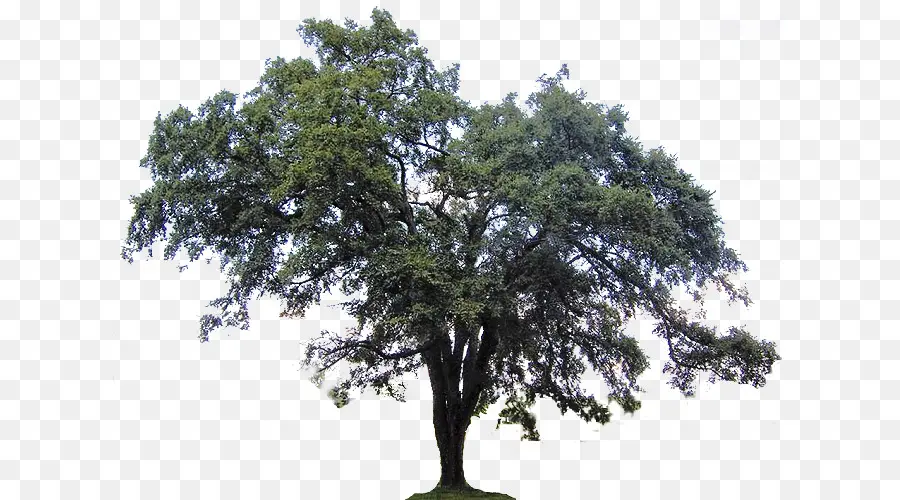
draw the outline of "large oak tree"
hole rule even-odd
[[[709,192],[677,166],[676,159],[661,149],[645,151],[625,130],[625,111],[587,101],[584,93],[565,90],[566,66],[554,76],[542,76],[523,110],[512,93],[500,103],[473,106],[458,97],[458,66],[437,70],[413,32],[398,29],[388,12],[375,9],[369,26],[307,19],[297,31],[316,51],[317,59],[269,60],[258,85],[239,107],[234,93],[222,90],[193,112],[183,107],[156,118],[142,166],[150,170],[154,185],[131,199],[135,210],[123,249],[124,259],[165,240],[164,259],[174,258],[183,249],[191,260],[218,257],[231,285],[224,296],[210,302],[217,312],[201,317],[201,342],[222,325],[248,329],[248,300],[267,295],[283,300],[283,317],[300,317],[334,287],[353,299],[341,304],[359,323],[348,332],[323,332],[308,344],[305,362],[320,374],[344,359],[353,367],[333,392],[340,401],[350,389],[369,387],[403,401],[402,374],[426,367],[433,392],[433,420],[441,464],[440,487],[467,488],[463,467],[464,440],[470,420],[501,399],[507,404],[500,416],[524,426],[524,438],[537,439],[536,423],[528,408],[541,396],[587,421],[607,423],[610,408],[580,387],[580,378],[588,367],[603,376],[609,391],[607,400],[632,413],[640,407],[638,377],[649,364],[637,341],[624,333],[624,323],[641,311],[651,314],[668,348],[667,372],[674,387],[691,396],[699,375],[761,387],[778,356],[773,345],[735,327],[723,334],[693,318],[677,304],[672,293],[680,288],[701,303],[706,285],[713,284],[733,301],[749,302],[748,292],[730,281],[745,265],[727,244]]]

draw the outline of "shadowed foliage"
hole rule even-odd
[[[711,196],[662,149],[646,150],[624,130],[628,115],[622,109],[589,102],[582,91],[566,91],[567,68],[538,80],[539,87],[520,108],[513,93],[497,104],[472,105],[458,97],[458,65],[438,71],[412,32],[399,29],[387,12],[375,8],[368,26],[307,19],[297,31],[316,51],[316,59],[269,60],[258,85],[238,107],[236,94],[223,90],[192,111],[182,107],[156,119],[142,167],[149,169],[154,185],[131,199],[134,208],[122,254],[126,259],[162,240],[166,260],[184,250],[191,261],[218,258],[230,284],[226,294],[210,303],[216,311],[201,318],[200,339],[205,342],[219,326],[249,328],[248,301],[266,295],[282,300],[284,317],[300,317],[334,287],[353,298],[341,304],[358,325],[345,333],[324,331],[307,345],[305,363],[316,369],[315,381],[340,361],[350,362],[350,373],[328,393],[339,407],[348,403],[348,390],[369,388],[403,401],[402,374],[426,367],[433,392],[433,420],[441,464],[440,487],[464,487],[463,448],[470,420],[503,399],[502,422],[522,425],[525,439],[540,439],[530,407],[542,396],[589,422],[608,423],[612,401],[628,413],[640,409],[638,377],[649,365],[645,354],[623,326],[640,311],[651,313],[668,348],[670,384],[692,396],[699,375],[761,387],[778,356],[774,346],[737,327],[721,334],[678,307],[671,293],[681,287],[702,305],[702,293],[711,283],[735,302],[751,303],[746,290],[733,285],[730,276],[747,268],[726,242]],[[582,389],[579,381],[587,368],[601,374],[609,390],[605,404]]]

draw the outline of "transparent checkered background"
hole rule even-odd
[[[727,325],[743,323],[760,336],[777,342],[782,357],[765,388],[706,383],[691,401],[669,388],[660,372],[663,353],[648,321],[632,325],[654,362],[644,377],[644,408],[634,416],[617,416],[607,426],[589,426],[543,402],[537,408],[543,442],[520,442],[517,428],[494,429],[496,411],[471,426],[466,447],[466,473],[473,486],[526,499],[818,499],[897,498],[900,473],[900,378],[898,225],[900,84],[900,9],[895,1],[759,2],[680,1],[484,2],[382,2],[401,27],[412,28],[440,66],[461,62],[462,95],[473,102],[496,101],[512,90],[528,96],[537,77],[569,63],[571,89],[583,87],[592,100],[624,105],[632,118],[628,129],[648,147],[663,146],[716,195],[728,239],[751,268],[742,277],[756,302],[751,308],[720,307],[722,296],[709,295],[709,318]],[[207,345],[198,343],[198,319],[206,303],[224,290],[215,263],[178,273],[175,262],[144,258],[130,266],[118,257],[131,211],[127,198],[150,186],[149,174],[138,168],[156,115],[183,104],[193,109],[223,87],[240,94],[254,87],[267,57],[311,55],[294,30],[305,17],[367,20],[375,2],[207,2],[5,1],[0,8],[0,460],[0,498],[51,499],[400,499],[432,487],[440,474],[425,374],[413,379],[406,405],[364,393],[339,411],[299,368],[300,343],[319,329],[351,325],[335,308],[313,308],[306,320],[279,320],[277,302],[264,301],[254,306],[250,331],[218,334]]]

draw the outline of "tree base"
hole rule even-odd
[[[414,494],[405,500],[467,500],[471,499],[486,500],[517,500],[509,495],[498,493],[482,491],[467,485],[464,487],[457,488],[437,487],[429,492]]]

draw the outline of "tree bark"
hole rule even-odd
[[[451,361],[442,359],[442,350],[438,345],[423,354],[428,370],[433,393],[433,424],[440,457],[441,473],[438,487],[457,489],[465,489],[470,488],[465,479],[463,462],[464,446],[466,432],[471,420],[471,413],[461,404],[459,390],[449,385],[445,364]]]
[[[469,487],[465,478],[463,458],[467,424],[461,426],[452,424],[446,426],[446,420],[435,418],[435,433],[437,438],[440,455],[441,471],[439,486],[446,488],[459,489],[465,489]],[[455,421],[461,423],[458,419],[450,418],[451,422]]]
[[[461,349],[451,349],[448,337],[439,341],[422,353],[428,372],[433,394],[433,423],[440,456],[441,472],[439,487],[464,490],[470,488],[465,479],[463,456],[466,433],[475,410],[476,403],[485,385],[489,361],[498,347],[497,324],[485,317],[482,322],[485,331],[479,342],[477,331],[467,331],[464,325],[459,325],[458,342],[466,341],[469,350],[464,360],[458,358],[462,356]]]

